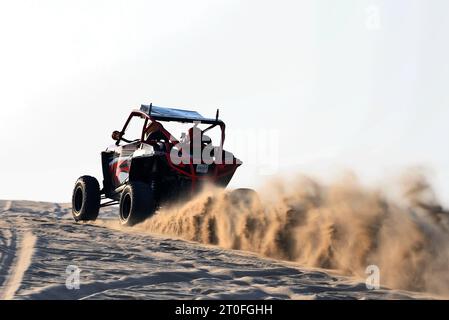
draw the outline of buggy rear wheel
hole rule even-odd
[[[150,185],[140,182],[132,182],[126,186],[122,193],[120,201],[120,212],[119,217],[121,225],[132,226],[141,222],[142,222],[149,217],[155,212],[156,208],[153,192]]]
[[[93,221],[97,219],[99,213],[101,200],[100,189],[99,183],[96,178],[89,176],[81,176],[77,181],[74,188],[72,198],[72,215],[75,221]]]

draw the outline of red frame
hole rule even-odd
[[[132,118],[135,117],[145,118],[145,121],[144,126],[142,129],[141,139],[141,143],[145,142],[144,141],[144,134],[145,130],[148,126],[148,119],[152,122],[154,122],[157,120],[150,116],[147,113],[137,110],[133,110],[135,111],[132,111],[125,124],[121,132],[121,135],[125,135],[124,134]],[[221,138],[220,147],[223,148],[225,139],[225,132],[226,126],[223,122],[219,122],[221,123],[214,124],[206,130],[212,129],[211,128],[216,126],[220,126],[221,132]],[[164,128],[163,128],[163,132],[170,141],[171,134]],[[178,139],[171,142],[174,143],[179,143]],[[121,140],[118,140],[116,144],[118,147],[118,145]],[[193,123],[193,121],[191,122],[189,121],[188,123]],[[169,120],[172,121],[177,122],[174,120]],[[160,120],[163,121],[165,120]],[[180,122],[182,121],[177,121]]]
[[[192,160],[189,165],[190,167],[190,172],[183,171],[175,165],[172,162],[169,156],[169,152],[166,153],[167,161],[172,169],[180,173],[189,177],[192,181],[192,190],[195,190],[195,185],[198,180],[207,179],[213,178],[215,180],[234,172],[241,164],[236,161],[232,164],[216,164],[215,169],[213,176],[198,176],[195,171],[193,165]],[[147,127],[148,129],[148,123],[149,121],[153,122],[158,121],[146,113],[139,110],[133,110],[129,116],[121,132],[121,136],[123,136],[132,118],[137,117],[144,118],[145,120],[140,140],[140,143],[144,143],[144,134]],[[221,121],[216,123],[212,123],[211,126],[206,129],[207,130],[211,129],[216,126],[220,126],[221,132],[221,138],[220,147],[223,151],[223,147],[225,139],[225,131],[226,127],[224,123]],[[169,142],[167,143],[174,145],[180,141],[176,140],[171,140],[172,135],[164,128],[162,128],[162,132],[167,138]],[[171,121],[178,122],[182,122],[184,121],[169,120],[165,120],[166,123]],[[187,121],[183,123],[195,123],[192,121]],[[121,140],[121,139],[116,142],[117,147]],[[159,121],[164,122],[164,120],[162,119]],[[226,168],[229,170],[222,170]]]

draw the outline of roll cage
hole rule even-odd
[[[158,121],[165,122],[171,122],[203,124],[209,124],[210,126],[201,131],[204,133],[218,126],[221,128],[221,135],[220,148],[223,148],[225,137],[225,131],[226,127],[224,122],[218,119],[219,115],[219,111],[218,108],[215,119],[202,117],[199,113],[192,111],[159,107],[151,105],[142,105],[140,110],[136,110],[132,111],[124,125],[116,142],[116,145],[119,146],[120,142],[123,141],[130,143],[132,143],[123,137],[131,121],[135,116],[145,120],[142,130],[140,139],[133,141],[134,142],[140,141],[141,143],[145,143],[145,133],[150,124]],[[163,127],[160,129],[167,139],[173,146],[180,142],[174,137]]]

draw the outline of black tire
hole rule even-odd
[[[140,182],[130,182],[125,188],[122,193],[120,201],[120,212],[119,217],[121,225],[128,226],[132,226],[141,222],[153,215],[156,209],[153,192],[150,185]]]
[[[81,176],[77,181],[75,185],[72,197],[72,215],[75,221],[93,221],[97,219],[99,213],[100,207],[101,198],[100,189],[99,183],[96,178],[89,176]]]
[[[255,190],[246,188],[240,188],[234,190],[230,192],[230,198],[231,204],[236,205],[238,205],[250,208],[259,207],[261,206],[261,201],[259,196]]]

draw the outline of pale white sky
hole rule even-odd
[[[213,116],[218,106],[228,126],[229,148],[246,163],[236,174],[231,186],[255,186],[268,178],[260,150],[240,150],[238,134],[249,132],[263,142],[264,130],[275,130],[281,139],[279,146],[279,172],[300,172],[330,176],[342,169],[352,169],[368,180],[377,180],[412,166],[421,165],[429,168],[441,198],[449,203],[449,149],[446,144],[449,133],[449,18],[449,2],[444,0],[384,0],[236,1],[232,0],[214,1],[48,1],[0,0],[0,148],[1,170],[0,198],[69,202],[73,185],[78,176],[88,174],[100,176],[100,152],[111,143],[110,132],[121,127],[130,110],[144,103],[198,110],[205,115]]]

